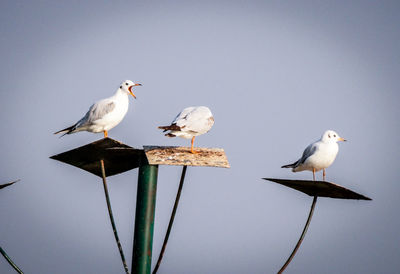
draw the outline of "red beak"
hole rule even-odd
[[[133,94],[132,89],[134,86],[141,86],[141,84],[135,84],[131,86],[128,88],[128,89],[131,95],[136,99],[136,96]]]

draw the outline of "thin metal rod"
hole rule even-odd
[[[129,270],[126,262],[121,243],[120,242],[116,227],[113,216],[110,199],[109,196],[108,189],[106,181],[106,176],[105,172],[104,161],[100,160],[102,175],[104,189],[107,205],[110,219],[114,234],[115,238],[120,254],[124,269],[127,274],[129,274]]]
[[[139,168],[137,192],[135,222],[134,237],[132,257],[132,267],[131,272],[134,274],[151,274],[152,248],[155,214],[158,168],[158,165],[142,164]]]
[[[180,198],[184,182],[187,166],[183,166],[182,172],[178,189],[175,201],[171,215],[167,230],[161,250],[155,267],[152,273],[152,274],[156,274],[159,268],[166,248],[169,237],[172,227],[176,213]]]
[[[18,268],[18,267],[11,259],[4,250],[0,247],[0,252],[8,262],[18,273],[23,274],[22,270]]]
[[[313,200],[308,217],[305,225],[301,235],[294,249],[289,257],[285,263],[278,272],[278,274],[284,273],[283,272],[292,260],[300,246],[304,238],[307,231],[312,218],[317,200],[317,196],[314,196]],[[315,170],[313,173],[313,178],[315,182]]]

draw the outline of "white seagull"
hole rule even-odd
[[[326,172],[325,169],[331,165],[334,161],[338,152],[339,148],[337,142],[340,141],[346,141],[345,139],[339,136],[336,132],[331,130],[327,130],[322,136],[319,140],[311,144],[305,149],[301,158],[297,161],[291,164],[282,166],[282,168],[292,168],[292,172],[297,172],[307,170],[313,171],[313,178],[315,181],[315,173],[323,169],[323,180],[325,181]]]
[[[87,131],[95,133],[104,132],[104,137],[108,137],[108,131],[120,123],[128,111],[129,101],[129,94],[136,98],[132,91],[133,86],[141,86],[141,84],[135,83],[130,80],[122,82],[114,95],[108,98],[99,101],[93,104],[83,118],[81,119],[75,124],[69,127],[54,133],[53,134],[64,133],[61,137],[66,134],[70,134],[82,131]]]
[[[193,149],[194,140],[196,136],[206,133],[210,130],[214,123],[214,119],[212,114],[209,108],[204,106],[198,106],[196,107],[188,107],[181,111],[172,122],[170,126],[160,126],[157,128],[163,129],[165,133],[168,129],[170,132],[164,135],[170,137],[174,137],[178,136],[183,138],[188,139],[192,138],[191,143],[191,153],[196,153]]]

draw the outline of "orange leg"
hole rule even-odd
[[[315,181],[316,180],[315,175],[315,168],[313,168],[313,180]]]
[[[193,149],[194,145],[195,136],[193,136],[191,140],[191,153],[195,154],[196,153]]]
[[[107,138],[108,137],[108,133],[107,130],[105,130],[103,131],[104,135],[104,138]]]
[[[325,181],[326,177],[326,172],[324,168],[323,170],[323,181]]]

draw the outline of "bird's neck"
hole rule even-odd
[[[128,94],[127,93],[120,89],[117,89],[117,90],[114,96],[117,97],[121,97],[126,96],[127,98]]]
[[[338,147],[338,144],[335,142],[331,141],[329,142],[328,140],[327,142],[323,142],[324,144],[329,146],[332,147],[336,147],[334,146]]]

